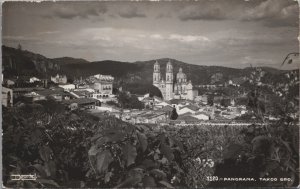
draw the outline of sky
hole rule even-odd
[[[98,1],[88,2],[30,2],[5,2],[2,6],[2,41],[3,45],[14,47],[21,43],[23,49],[38,53],[50,58],[65,57],[83,58],[90,61],[112,60],[129,62],[142,61],[164,58],[170,58],[197,65],[213,65],[242,68],[251,66],[266,66],[278,68],[288,53],[299,51],[299,6],[297,1],[292,0],[199,0],[197,1],[178,1],[174,2],[164,1],[147,2],[143,1],[135,2],[102,2]],[[285,68],[296,67],[296,63]],[[300,62],[296,57],[295,62]]]

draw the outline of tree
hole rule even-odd
[[[117,97],[118,101],[121,106],[121,107],[125,108],[136,109],[142,109],[144,108],[144,104],[138,100],[138,98],[134,95],[127,94],[126,92],[120,92]]]
[[[220,106],[228,107],[230,104],[230,99],[226,98],[222,98],[220,104],[222,105]]]
[[[7,107],[11,107],[11,95],[10,91],[8,91],[7,96]]]
[[[178,115],[175,107],[174,106],[171,114],[170,119],[175,120],[178,118]]]
[[[155,86],[152,85],[151,87],[150,85],[149,92],[150,97],[156,96],[160,98],[163,98],[161,91]]]
[[[208,94],[208,100],[207,98],[208,104],[208,105],[213,106],[214,102],[214,96],[210,94],[209,96]]]

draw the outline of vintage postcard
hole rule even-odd
[[[55,1],[30,2],[24,1],[4,1],[2,5],[2,187],[7,188],[234,188],[280,187],[295,188],[299,186],[299,4],[295,0],[200,0],[196,1]]]

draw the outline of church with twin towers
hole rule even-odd
[[[161,92],[164,99],[165,100],[177,99],[181,99],[194,100],[194,98],[198,95],[198,91],[193,89],[193,86],[191,80],[187,80],[187,76],[186,75],[183,71],[181,67],[179,69],[175,79],[174,78],[173,66],[170,60],[169,60],[166,66],[166,72],[165,77],[164,79],[161,75],[160,65],[157,60],[154,64],[153,79],[153,85],[157,87]]]

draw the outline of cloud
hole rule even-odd
[[[245,1],[240,0],[214,1],[201,1],[195,2],[187,5],[178,11],[178,17],[181,21],[198,20],[232,20],[261,23],[268,27],[293,26],[298,26],[299,14],[299,7],[298,3],[292,0],[271,0]]]
[[[119,13],[117,14],[121,17],[126,18],[141,18],[146,17],[146,14],[139,11],[137,7],[126,7],[122,9],[121,9]]]
[[[57,30],[56,30],[52,31],[46,31],[38,32],[37,35],[48,35],[57,34],[61,32]]]
[[[252,9],[248,9],[245,13],[241,18],[242,21],[262,21],[264,25],[271,27],[290,26],[296,26],[298,25],[299,15],[299,7],[297,3],[289,0],[266,0],[261,3],[253,8]]]
[[[150,38],[155,39],[163,39],[163,36],[159,34],[152,34],[151,36],[150,34]]]
[[[181,11],[179,15],[179,19],[183,21],[190,20],[221,20],[226,19],[226,15],[224,11],[219,7],[208,6],[207,8],[203,9],[202,7],[198,6],[189,6],[187,7],[186,7]]]
[[[169,12],[160,12],[162,13],[158,13],[155,17],[156,19],[167,18],[171,18],[172,16],[173,15]]]
[[[206,42],[210,41],[207,37],[203,36],[195,35],[185,35],[171,34],[169,37],[169,39],[173,40],[177,40],[181,42],[192,42],[199,41]]]
[[[274,64],[274,60],[270,59],[260,58],[256,58],[249,56],[245,56],[247,57],[243,57],[241,60],[241,64],[247,66],[251,65],[254,66],[269,65],[270,65]]]
[[[80,18],[88,18],[92,16],[99,16],[107,12],[106,6],[103,5],[105,4],[95,3],[90,3],[76,2],[67,4],[67,2],[57,2],[50,7],[48,11],[46,11],[43,15],[43,17],[50,18],[51,18],[72,19],[77,17]]]

